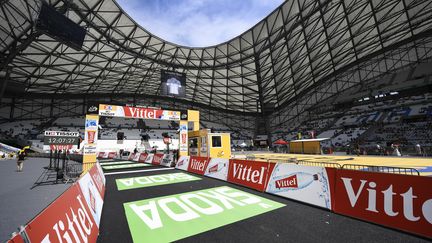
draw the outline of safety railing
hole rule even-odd
[[[370,165],[350,164],[344,164],[341,169],[352,170],[356,170],[372,172],[390,173],[395,174],[413,175],[417,175],[419,176],[420,174],[418,170],[414,168],[397,167],[387,166],[378,166]]]

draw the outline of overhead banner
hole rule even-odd
[[[266,189],[269,178],[275,166],[275,163],[260,162],[256,161],[236,160],[230,160],[229,164],[228,177],[228,181],[232,183],[238,184],[261,191],[263,191]]]
[[[334,211],[337,213],[398,229],[432,238],[432,177],[391,174],[358,171],[350,170],[337,170],[336,175],[336,190]]]
[[[334,178],[334,170],[330,171],[329,176],[325,167],[307,166],[285,163],[278,163],[275,167],[270,177],[266,190],[267,193],[274,194],[283,197],[300,201],[306,203],[329,209],[332,209],[330,189]]]
[[[145,119],[168,120],[174,120],[179,121],[181,117],[181,112],[179,111],[164,110],[160,109],[146,108],[127,106],[119,106],[115,105],[99,104],[99,115],[102,116],[117,117],[134,118]]]

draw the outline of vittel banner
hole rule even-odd
[[[160,165],[168,167],[170,167],[172,162],[173,162],[173,155],[171,154],[164,154],[164,155],[160,164]]]
[[[138,118],[143,119],[171,120],[180,120],[181,113],[178,111],[164,110],[160,109],[146,108],[127,106],[119,106],[115,105],[99,104],[99,115],[103,116],[116,117]]]
[[[227,181],[228,176],[229,160],[230,159],[212,158],[209,163],[206,170],[205,171],[204,175],[210,177],[218,179],[225,181]]]
[[[187,170],[190,172],[197,174],[204,175],[205,172],[210,160],[210,158],[206,157],[200,157],[190,156],[190,158],[188,168]]]
[[[98,234],[98,227],[93,217],[91,210],[88,206],[86,200],[81,192],[78,184],[74,184],[50,205],[28,224],[25,228],[27,234],[30,242],[96,242]]]
[[[325,167],[306,166],[283,163],[278,163],[271,174],[266,190],[265,192],[292,199],[330,209],[332,208],[331,201],[331,191],[330,189],[333,184],[334,170],[329,169],[329,174]]]
[[[132,160],[134,158],[135,154],[136,153],[130,153],[129,158],[128,156],[128,160]]]
[[[164,154],[154,154],[152,162],[152,164],[156,165],[160,165],[164,156]]]
[[[336,175],[336,190],[334,212],[376,223],[432,238],[432,177],[402,175],[379,173],[365,172],[346,170],[337,170]]]
[[[152,164],[153,159],[154,155],[155,154],[148,154],[148,155],[145,160],[144,163],[151,164]]]
[[[190,156],[181,156],[178,160],[175,167],[177,168],[175,169],[179,169],[182,170],[187,171],[188,169],[189,164]]]
[[[275,166],[275,163],[270,163],[253,161],[239,160],[230,160],[228,174],[228,181],[232,183],[238,184],[261,191],[263,191],[266,189],[269,178]]]
[[[98,158],[104,158],[105,154],[105,152],[99,152],[98,154]]]
[[[109,152],[108,154],[108,158],[112,159],[116,157],[117,155],[117,153],[115,152]]]
[[[141,153],[139,157],[138,162],[143,163],[144,163],[148,155],[147,153]]]

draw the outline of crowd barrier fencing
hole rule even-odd
[[[373,172],[390,173],[394,174],[415,175],[420,176],[420,172],[417,169],[413,168],[398,167],[386,166],[363,165],[358,164],[345,164],[340,168],[348,170],[356,170]]]
[[[291,162],[272,160],[260,161],[232,159],[218,159],[205,157],[181,156],[176,164],[176,168],[185,171],[218,179],[289,199],[324,208],[338,214],[345,215],[432,239],[432,191],[428,185],[432,185],[432,177],[417,176],[418,174],[413,171],[398,170],[398,167],[392,167],[387,171],[377,169],[369,170],[362,170],[361,164],[356,167],[347,167],[352,169],[346,169],[336,163],[301,161]],[[402,174],[391,174],[392,170]]]

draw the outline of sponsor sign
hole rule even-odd
[[[77,137],[79,136],[79,132],[75,132],[59,131],[45,131],[44,134],[46,136],[63,137]]]
[[[104,158],[105,152],[99,152],[97,157],[100,158]]]
[[[330,189],[333,179],[329,182],[329,177],[326,168],[322,167],[295,165],[297,164],[278,163],[275,167],[270,177],[270,178],[265,192],[311,204],[329,209],[331,209],[331,198]],[[334,177],[334,172],[330,174]]]
[[[229,160],[230,159],[212,158],[209,163],[206,170],[205,171],[204,175],[210,177],[218,179],[225,181],[227,181],[228,176]]]
[[[154,154],[152,162],[152,164],[156,165],[160,165],[162,162],[164,155],[165,154]]]
[[[108,154],[108,158],[112,159],[116,157],[117,156],[117,152],[109,152]]]
[[[96,154],[96,149],[97,149],[95,145],[84,145],[84,154],[87,155],[91,155]]]
[[[99,165],[95,165],[97,166],[93,166],[90,170],[89,173],[93,180],[96,187],[97,188],[102,199],[104,198],[105,186],[105,178],[102,169]]]
[[[138,162],[143,163],[144,163],[148,155],[147,153],[141,153],[139,157]]]
[[[343,170],[337,170],[336,175],[336,190],[334,211],[338,213],[394,228],[432,238],[432,191],[430,185],[432,185],[432,178],[430,177],[403,175]]]
[[[96,114],[100,113],[98,112],[99,108],[98,110],[98,105],[96,104],[89,104],[87,108],[87,114]]]
[[[173,154],[164,154],[163,158],[160,164],[160,165],[168,167],[170,167],[173,161]]]
[[[170,120],[180,120],[181,113],[179,111],[163,110],[159,109],[147,108],[127,106],[121,106],[101,104],[99,106],[99,115],[103,116],[118,117],[134,118],[145,119]]]
[[[178,169],[186,171],[188,170],[190,157],[188,156],[181,156],[178,160],[175,167],[177,168],[175,169]]]
[[[101,195],[92,178],[90,174],[86,173],[85,175],[80,178],[78,182],[83,196],[84,196],[85,200],[90,211],[97,225],[99,226],[102,211],[103,203],[102,195]],[[94,165],[93,168],[95,168]]]
[[[274,163],[270,163],[254,161],[238,160],[230,160],[228,174],[228,181],[232,183],[238,184],[261,191],[265,190],[267,186],[267,183],[275,165]]]
[[[97,130],[98,128],[98,121],[97,116],[89,116],[91,117],[87,117],[85,123],[85,128],[91,130]]]
[[[133,168],[142,167],[150,166],[149,164],[135,163],[133,164],[126,164],[118,165],[102,166],[102,167],[104,170],[108,170],[121,169]]]
[[[134,156],[132,160],[136,162],[138,162],[139,158],[141,153],[138,153],[134,154]]]
[[[128,160],[132,160],[134,158],[135,154],[136,153],[130,153],[129,158],[128,156]]]
[[[80,190],[78,184],[74,184],[50,205],[28,224],[25,228],[27,234],[30,242],[96,242],[99,230],[97,225],[92,215],[91,210],[88,206],[84,197]]]
[[[172,242],[242,220],[280,208],[286,205],[236,189],[225,186],[210,189],[195,191],[179,194],[144,200],[131,202],[124,204],[125,212],[131,234],[134,242]]]
[[[163,174],[157,175],[128,178],[116,179],[117,190],[126,190],[130,189],[147,187],[163,185],[171,184],[190,181],[201,180],[201,178],[184,173],[179,173]]]
[[[187,152],[188,150],[188,129],[186,124],[180,124],[179,129],[180,130],[179,133],[180,138],[179,149],[180,152]]]
[[[153,159],[154,155],[155,154],[148,154],[148,155],[145,160],[144,163],[148,164],[152,164]]]
[[[188,167],[188,171],[193,173],[203,175],[207,168],[208,163],[209,165],[210,158],[206,157],[200,157],[190,156],[190,159]]]

